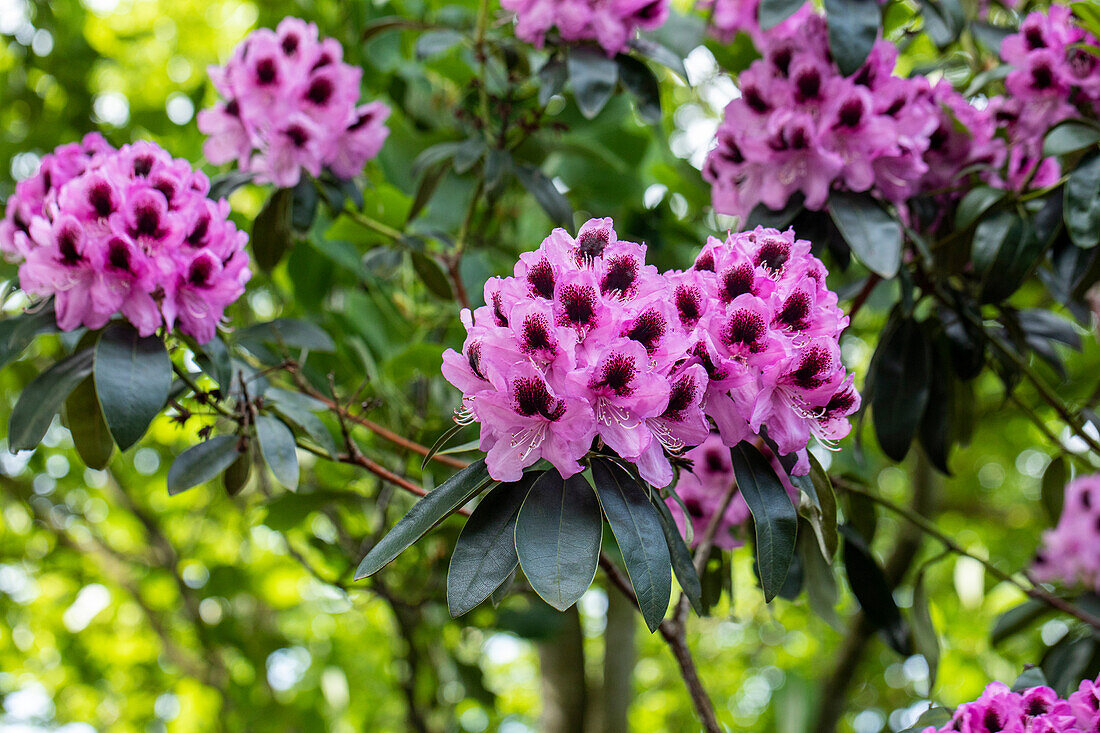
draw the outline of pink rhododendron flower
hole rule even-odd
[[[21,262],[19,269],[20,286],[29,294],[54,298],[57,323],[62,330],[103,327],[117,313],[129,320],[142,335],[148,336],[162,326],[170,330],[178,324],[181,331],[204,343],[212,338],[226,307],[242,295],[250,275],[245,233],[238,231],[229,218],[228,202],[208,200],[209,179],[151,142],[141,142],[114,150],[97,136],[89,136],[81,146],[64,146],[44,157],[41,171],[20,184],[9,201],[0,240],[0,250]]]
[[[207,135],[203,154],[215,165],[234,161],[241,170],[254,173],[257,181],[290,188],[298,182],[303,171],[317,177],[326,166],[338,177],[349,180],[361,172],[366,162],[377,155],[389,132],[384,123],[391,110],[380,101],[358,106],[362,69],[342,62],[343,47],[332,38],[319,39],[316,25],[292,17],[284,19],[275,30],[257,29],[239,44],[225,66],[209,68],[210,79],[224,100],[198,114],[199,129]]]
[[[860,399],[840,359],[838,337],[849,321],[837,307],[837,296],[827,288],[825,267],[810,251],[810,244],[787,232],[759,227],[753,231],[730,235],[724,242],[711,238],[701,251],[690,271],[672,274],[673,298],[681,324],[687,332],[692,356],[688,363],[701,364],[709,376],[704,410],[714,421],[726,445],[732,446],[746,438],[765,432],[783,454],[797,454],[796,472],[805,473],[809,468],[806,446],[812,437],[829,443],[845,436],[850,430],[847,417],[859,408]]]
[[[774,35],[789,34],[792,29],[814,12],[812,4],[807,3],[776,26],[766,30],[761,27],[758,19],[760,4],[760,0],[704,0],[700,5],[708,14],[709,20],[708,30],[723,43],[731,43],[738,33],[745,33],[757,44]]]
[[[1002,682],[991,682],[977,700],[959,706],[951,720],[941,728],[927,727],[922,733],[989,733],[993,731],[1028,733],[1089,733],[1098,729],[1100,722],[1100,690],[1095,682],[1086,679],[1067,700],[1060,698],[1054,690],[1045,686],[1036,687],[1015,692]]]
[[[705,371],[687,363],[689,342],[671,307],[671,283],[645,260],[646,246],[619,240],[610,219],[592,219],[582,226],[575,239],[563,230],[554,230],[536,251],[521,254],[511,277],[490,279],[485,286],[485,305],[462,316],[468,334],[461,353],[450,349],[444,356],[443,375],[464,394],[459,420],[477,420],[481,425],[481,448],[486,451],[490,475],[505,482],[518,479],[523,468],[544,457],[565,477],[576,473],[596,437],[623,458],[637,463],[645,480],[664,487],[674,478],[666,452],[697,444],[709,433],[701,405],[706,388]]]
[[[1100,475],[1094,474],[1075,479],[1066,486],[1062,513],[1055,528],[1044,532],[1042,546],[1038,552],[1032,569],[1037,579],[1047,582],[1058,582],[1070,587],[1082,586],[1100,593]]]
[[[652,30],[662,25],[667,18],[669,7],[668,0],[502,0],[501,6],[516,14],[515,32],[517,37],[542,49],[550,29],[556,27],[561,39],[567,42],[596,41],[610,57],[624,51],[638,30]]]

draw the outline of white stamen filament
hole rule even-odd
[[[513,434],[511,439],[510,446],[514,448],[516,447],[525,446],[523,452],[519,455],[520,460],[525,459],[531,452],[539,447],[546,437],[547,427],[547,423],[541,423],[536,426],[525,428]]]
[[[597,419],[601,424],[608,425],[616,424],[626,429],[632,429],[641,424],[641,421],[631,416],[625,409],[613,404],[606,398],[600,397],[597,403],[596,413]]]

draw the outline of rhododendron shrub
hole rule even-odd
[[[690,270],[661,273],[646,261],[646,246],[620,239],[610,219],[591,219],[573,236],[555,229],[536,250],[521,255],[511,276],[487,281],[484,306],[462,316],[467,335],[462,349],[445,352],[442,373],[464,395],[455,419],[461,424],[478,422],[484,460],[462,471],[418,505],[425,508],[453,489],[458,500],[423,512],[446,513],[494,482],[502,482],[483,499],[468,524],[482,531],[515,521],[499,549],[517,560],[486,572],[467,560],[460,541],[448,577],[452,613],[462,613],[486,598],[518,564],[534,588],[551,606],[567,608],[589,587],[599,555],[601,514],[606,517],[622,549],[643,615],[654,630],[667,608],[671,564],[698,608],[698,581],[671,512],[656,492],[675,480],[674,462],[690,466],[701,450],[706,462],[695,471],[729,466],[706,483],[725,482],[711,497],[693,474],[676,487],[692,521],[730,504],[733,478],[753,485],[729,511],[755,516],[761,581],[768,600],[779,590],[791,564],[797,520],[788,473],[803,475],[809,472],[807,445],[812,436],[830,442],[844,437],[860,398],[840,359],[838,336],[847,323],[826,283],[824,266],[793,233],[761,228],[705,244]],[[364,558],[357,575],[371,575],[418,536],[419,514],[412,512]],[[732,548],[729,527],[715,526],[705,542]],[[772,464],[749,440],[775,447]],[[591,468],[598,505],[582,472]],[[711,421],[717,426],[721,448],[709,437]],[[500,505],[521,507],[503,514]]]
[[[66,145],[44,158],[38,174],[23,181],[9,202],[0,237],[0,251],[19,261],[19,285],[30,295],[53,299],[58,328],[68,331],[81,326],[99,330],[117,313],[130,322],[141,336],[150,336],[160,328],[182,332],[204,344],[212,338],[226,307],[241,296],[250,276],[247,237],[229,219],[229,202],[208,199],[209,178],[152,143],[141,142],[114,150],[97,136],[88,136],[80,146]]]
[[[209,68],[210,80],[223,99],[214,107],[198,113],[198,128],[208,136],[203,153],[214,164],[234,162],[241,171],[253,174],[256,181],[286,188],[296,185],[304,172],[317,178],[326,167],[339,179],[351,179],[361,172],[366,162],[377,155],[389,133],[385,124],[390,108],[378,101],[359,104],[362,69],[343,62],[343,47],[333,38],[320,38],[316,25],[296,18],[285,18],[275,30],[257,29],[240,43],[224,66]]]

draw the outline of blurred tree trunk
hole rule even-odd
[[[837,654],[837,661],[832,673],[822,684],[815,725],[814,733],[836,733],[837,726],[848,705],[848,691],[875,631],[862,612],[858,612],[854,617],[848,634]],[[912,487],[911,508],[918,514],[929,517],[935,515],[937,488],[941,480],[920,448],[914,445],[910,476]],[[896,588],[909,570],[919,550],[923,537],[922,530],[900,518],[898,538],[892,553],[883,569],[892,588]]]
[[[539,726],[542,733],[581,733],[584,729],[586,715],[587,691],[582,635],[578,610],[575,605],[564,612],[564,622],[555,636],[539,644],[538,648],[540,660],[542,687],[542,713]]]
[[[629,731],[628,713],[633,694],[632,682],[636,656],[635,638],[637,611],[629,599],[620,593],[608,592],[602,688],[599,695],[595,695],[589,708],[590,717],[589,726],[590,733],[625,733]]]

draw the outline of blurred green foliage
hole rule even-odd
[[[164,487],[167,467],[207,420],[200,416],[182,427],[161,416],[138,449],[116,456],[106,472],[83,470],[65,428],[55,425],[34,455],[0,456],[0,726],[27,713],[46,728],[80,721],[100,730],[510,730],[533,729],[541,710],[536,642],[552,634],[561,619],[519,595],[454,622],[448,618],[441,579],[460,524],[454,518],[402,556],[372,584],[348,583],[363,544],[390,526],[412,501],[356,469],[303,456],[303,482],[298,494],[280,493],[267,476],[254,475],[248,490],[231,499],[217,482],[170,499]],[[418,61],[413,33],[393,29],[360,43],[360,28],[386,15],[472,29],[476,4],[401,0],[388,3],[119,0],[0,1],[0,196],[54,146],[97,128],[116,144],[147,137],[195,163],[202,155],[193,113],[214,99],[204,75],[250,28],[299,14],[343,42],[348,60],[363,66],[366,93],[392,104],[391,136],[378,161],[368,166],[364,212],[386,225],[403,228],[418,187],[409,162],[434,143],[463,140],[470,120],[453,114],[468,104],[477,62],[464,46]],[[457,395],[437,374],[441,352],[460,340],[455,303],[432,298],[406,256],[354,221],[321,215],[279,268],[252,281],[249,294],[231,313],[238,326],[280,315],[311,316],[340,338],[338,354],[310,356],[311,376],[322,383],[330,371],[340,394],[356,393],[375,420],[429,446],[446,427]],[[688,58],[694,86],[662,84],[663,124],[652,128],[638,118],[627,96],[616,97],[593,122],[584,122],[572,101],[554,101],[552,119],[562,129],[533,136],[515,149],[515,157],[556,177],[581,215],[614,216],[620,234],[647,242],[659,267],[684,266],[707,235],[722,231],[696,167],[729,88],[712,59],[734,68],[752,51],[708,43]],[[747,547],[734,553],[734,598],[706,619],[691,619],[688,636],[721,721],[736,730],[808,731],[834,660],[843,654],[855,601],[842,591],[840,629],[832,629],[801,600],[762,604]],[[975,562],[949,556],[928,567],[925,581],[944,652],[934,690],[921,657],[901,658],[876,638],[856,672],[844,729],[867,733],[904,728],[903,710],[970,700],[993,678],[1010,681],[1068,629],[1063,620],[1046,620],[994,649],[988,634],[997,615],[1024,599],[1018,590],[990,579]],[[950,458],[954,474],[939,485],[939,527],[968,550],[1012,573],[1028,564],[1042,530],[1054,523],[1038,501],[1051,446],[1022,409],[1037,410],[1057,435],[1062,429],[1025,384],[1007,401],[1001,383],[989,373],[975,383],[972,444]],[[475,303],[485,277],[508,270],[516,252],[535,246],[550,229],[550,220],[522,190],[507,189],[489,196],[488,211],[474,218],[461,276]],[[697,724],[675,665],[663,643],[636,624],[638,651],[629,719],[635,730],[691,730]],[[835,454],[821,454],[833,473],[859,475],[888,499],[906,504],[912,492],[916,448],[901,466],[881,457],[868,423]],[[415,226],[430,253],[445,249],[435,232],[459,230],[476,179],[447,172]],[[847,363],[862,379],[893,300],[883,286],[869,300],[843,341]],[[1067,353],[1067,376],[1043,372],[1066,400],[1087,404],[1100,363],[1096,339],[1086,333],[1083,353]],[[0,421],[4,422],[18,392],[65,342],[50,336],[0,375]],[[419,456],[397,454],[370,431],[355,433],[365,454],[429,487],[447,477],[446,467],[419,468]],[[594,589],[580,606],[588,666],[595,677],[602,666],[605,592]],[[906,525],[880,511],[874,547],[884,559]],[[232,197],[243,226],[259,211],[266,191],[247,186]],[[925,65],[936,53],[924,38],[907,48],[902,67]],[[850,295],[861,274],[834,270],[832,287]],[[528,73],[526,58],[489,70],[500,78]],[[1040,289],[1028,286],[1013,298],[1021,306],[1044,303]],[[674,27],[664,33],[670,46],[692,35]],[[925,541],[916,563],[934,557],[940,549]],[[904,608],[912,588],[904,583],[895,596]]]

